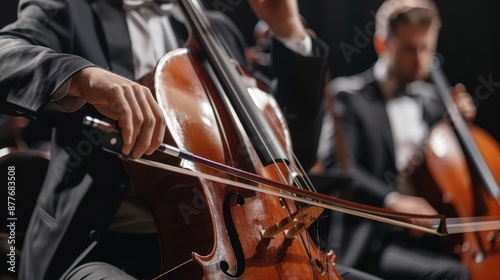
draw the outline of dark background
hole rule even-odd
[[[475,123],[486,130],[500,142],[500,124],[498,114],[500,106],[500,42],[498,38],[500,34],[500,0],[482,0],[478,1],[462,0],[449,1],[443,0],[435,0],[440,10],[442,25],[438,47],[438,51],[444,58],[443,68],[451,84],[464,83],[475,102],[478,109],[478,113]],[[376,61],[376,55],[371,42],[374,29],[374,15],[383,0],[298,0],[302,13],[309,25],[330,47],[329,67],[333,77],[358,73],[370,67]],[[247,36],[247,40],[251,43],[253,25],[256,20],[245,0],[205,0],[208,5],[214,6],[223,11],[236,22]],[[348,56],[343,53],[341,46],[356,51]],[[483,85],[487,80],[491,81],[488,86]]]
[[[497,111],[500,106],[500,42],[497,38],[500,34],[500,0],[482,0],[478,1],[462,0],[449,1],[441,0],[435,0],[439,7],[442,20],[442,26],[438,48],[438,52],[444,56],[445,62],[443,68],[452,84],[459,82],[464,83],[475,101],[478,108],[478,115],[475,123],[484,128],[500,142],[500,125]],[[329,67],[333,77],[355,74],[364,70],[374,63],[376,56],[371,43],[371,36],[374,29],[374,13],[384,0],[299,0],[301,11],[310,26],[331,47],[329,63]],[[204,0],[208,7],[222,11],[235,21],[243,32],[249,44],[253,43],[252,31],[256,19],[245,0]],[[15,20],[16,14],[17,0],[2,0],[0,6],[0,27]],[[342,52],[341,46],[356,51],[348,56]],[[489,79],[490,85],[484,85]]]

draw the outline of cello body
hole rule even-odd
[[[431,128],[421,157],[423,163],[418,165],[410,177],[416,195],[426,198],[437,211],[447,217],[458,217],[462,218],[475,217],[500,217],[500,199],[489,194],[473,167],[472,168],[452,127],[447,121],[440,121]],[[500,263],[500,230],[489,230],[488,231],[468,232],[441,237],[442,252],[458,257],[469,270],[473,280],[492,279],[500,279],[500,271],[497,267]],[[492,137],[479,127],[472,125],[469,127],[470,133],[496,182],[500,184],[500,147]]]
[[[162,279],[342,279],[335,270],[333,253],[321,253],[301,223],[270,238],[262,236],[262,231],[272,227],[285,218],[299,211],[293,202],[273,196],[237,188],[199,178],[190,177],[128,162],[127,168],[134,184],[135,194],[148,202],[154,214],[160,238],[162,257],[161,263]],[[158,64],[154,79],[156,100],[164,109],[168,129],[164,142],[216,162],[222,163],[291,185],[293,175],[283,162],[264,166],[260,161],[257,154],[230,104],[197,57],[187,49],[179,49],[166,54]],[[251,90],[252,97],[270,125],[283,148],[290,152],[291,146],[285,121],[271,95],[258,90]],[[180,166],[187,169],[224,178],[233,179],[229,175],[192,162],[161,156],[154,160]],[[292,238],[285,237],[286,232],[295,232]]]

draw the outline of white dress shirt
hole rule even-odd
[[[420,99],[415,96],[411,97],[413,84],[412,82],[403,89],[405,93],[398,96],[394,93],[382,93],[386,96],[394,96],[386,101],[386,110],[389,121],[393,139],[396,164],[397,170],[400,172],[404,170],[415,153],[422,146],[428,127],[423,117],[423,105]],[[384,83],[386,79],[386,75],[387,67],[381,58],[374,66],[374,73],[375,77],[379,83]],[[380,89],[384,92],[384,86]]]

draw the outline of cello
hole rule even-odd
[[[473,217],[483,217],[487,219],[496,220],[500,219],[500,146],[492,137],[479,127],[467,123],[459,111],[449,92],[449,84],[440,68],[438,59],[434,58],[431,70],[431,78],[436,85],[439,95],[445,106],[448,119],[438,122],[430,129],[423,153],[423,163],[411,174],[410,179],[413,185],[418,186],[414,190],[418,196],[425,197],[438,212],[449,217],[456,217],[462,222],[472,222],[477,220]],[[500,262],[500,231],[496,229],[492,229],[447,236],[442,239],[442,252],[459,257],[464,265],[469,269],[472,279],[500,279],[500,271],[497,266]]]
[[[274,230],[273,226],[284,218],[310,214],[298,212],[293,202],[259,193],[228,186],[202,178],[194,179],[181,174],[164,172],[127,161],[126,166],[134,186],[134,194],[145,199],[152,208],[157,225],[162,255],[160,279],[257,279],[340,279],[334,267],[334,255],[320,252],[306,233],[304,224],[284,221],[286,225]],[[211,26],[199,2],[183,0],[178,3],[183,11],[193,36],[187,47],[168,52],[160,61],[150,80],[155,85],[151,86],[157,101],[164,110],[168,131],[163,142],[172,143],[177,147],[213,161],[233,166],[290,184],[293,176],[287,165],[293,160],[288,133],[285,128],[284,117],[278,113],[276,102],[269,96],[256,89],[249,92],[241,80],[244,71],[234,65],[231,57]],[[156,156],[158,161],[179,165],[184,169],[223,178],[233,177],[186,160]],[[147,78],[142,82],[147,85]]]

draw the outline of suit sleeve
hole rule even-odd
[[[35,118],[43,115],[41,112],[45,105],[50,101],[53,94],[76,72],[93,64],[78,56],[62,53],[64,51],[68,52],[72,42],[72,22],[68,15],[69,6],[68,1],[60,0],[51,1],[47,0],[20,0],[18,20],[0,31],[0,56],[2,60],[0,67],[0,111],[8,114],[25,116]]]
[[[302,166],[305,170],[309,170],[316,162],[316,153],[318,145],[324,113],[323,102],[322,104],[325,82],[325,76],[328,47],[323,43],[317,39],[313,39],[313,51],[314,55],[311,57],[305,57],[293,52],[276,39],[273,39],[272,51],[273,63],[273,70],[275,74],[277,84],[274,90],[275,96],[283,111],[289,126],[293,145],[294,152]]]
[[[254,71],[254,75],[259,78],[270,87],[285,115],[290,130],[294,152],[302,166],[307,170],[316,163],[316,152],[320,135],[324,110],[322,105],[328,47],[321,41],[313,38],[313,57],[305,57],[292,51],[273,37],[272,58],[273,71],[275,75],[273,81],[268,81],[262,73]],[[225,36],[224,39],[230,48],[233,56],[244,66],[249,66],[245,56],[244,49],[246,45],[241,33],[231,20],[221,13],[208,13],[209,17],[217,28],[223,34],[231,34],[231,36]]]
[[[358,164],[363,156],[363,151],[364,143],[370,139],[364,139],[360,130],[360,126],[357,121],[356,114],[351,103],[353,102],[352,93],[340,92],[335,97],[336,99],[337,111],[341,121],[342,127],[348,146],[351,161],[354,165],[353,178],[350,188],[346,188],[347,190],[345,194],[346,198],[360,203],[367,204],[379,207],[383,207],[385,197],[391,191],[387,184],[377,177],[369,173],[368,171]],[[328,162],[328,167],[332,167],[333,162]],[[333,156],[326,156],[327,159]]]

